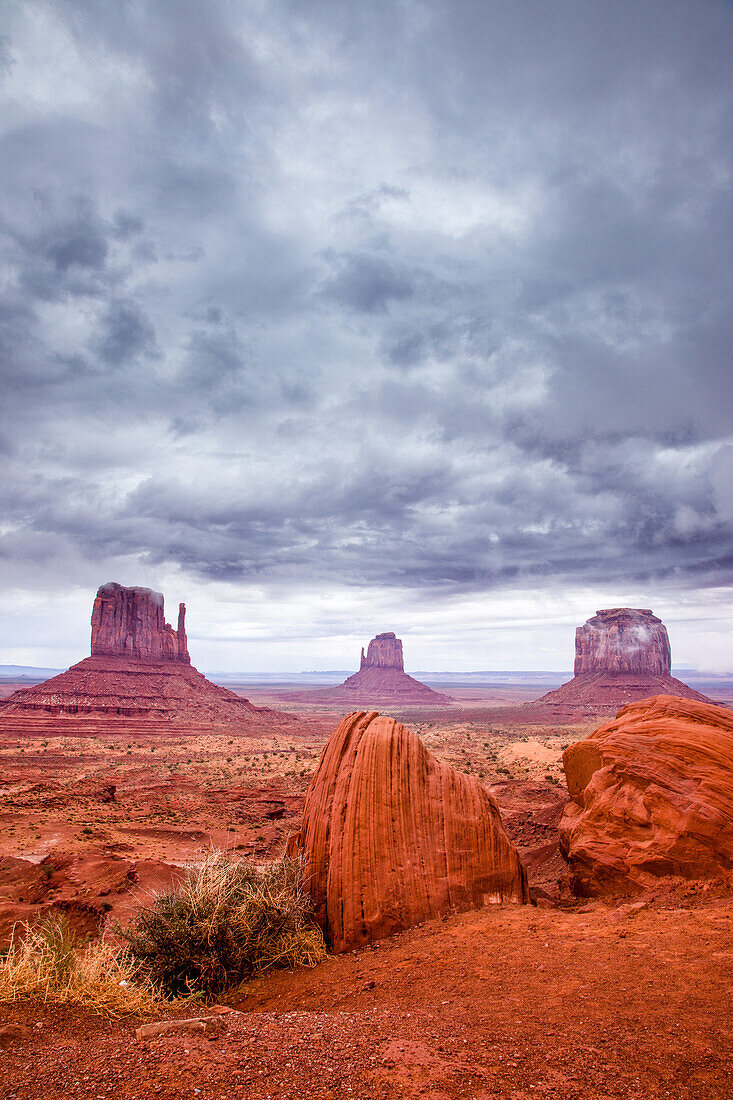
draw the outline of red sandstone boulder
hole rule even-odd
[[[587,896],[646,888],[660,876],[670,875],[693,879],[719,876],[733,870],[733,713],[728,708],[662,695],[622,707],[615,720],[598,728],[588,738],[564,750],[563,761],[571,800],[560,822],[560,843],[570,865],[570,883],[574,892]]]
[[[305,878],[318,918],[332,949],[337,952],[380,938],[450,911],[480,907],[493,902],[527,902],[527,879],[516,850],[506,836],[495,801],[476,779],[458,772],[434,758],[416,735],[391,718],[357,712],[344,719],[329,740],[307,793],[301,830],[287,844],[290,854],[302,852],[305,862]]]
[[[660,694],[670,694],[706,702],[713,702],[671,675],[671,652],[667,631],[660,619],[647,609],[616,608],[599,611],[582,626],[576,628],[574,678],[543,697],[537,702],[561,707],[582,708],[588,711],[603,709],[614,710],[626,703]]]
[[[190,663],[185,630],[185,605],[180,603],[177,631],[165,622],[163,594],[141,587],[125,587],[111,581],[99,588],[93,606],[91,622],[91,656],[120,656],[153,661],[172,660]]]

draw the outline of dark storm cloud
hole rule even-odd
[[[5,270],[0,316],[2,359],[3,559],[61,569],[67,557],[173,563],[203,577],[317,579],[469,590],[549,578],[592,583],[665,578],[678,586],[730,583],[731,227],[732,8],[714,0],[650,3],[280,3],[260,7],[222,2],[69,3],[11,4],[3,12],[0,242]]]
[[[150,354],[155,351],[155,334],[152,325],[147,317],[135,302],[122,300],[112,300],[101,319],[99,336],[93,343],[93,348],[105,364],[112,366],[118,366],[143,353]]]

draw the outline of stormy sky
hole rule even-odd
[[[722,0],[369,0],[32,0],[4,0],[0,12],[0,457],[0,662],[60,666],[87,654],[91,599],[99,583],[147,584],[188,603],[192,656],[201,668],[261,670],[356,667],[359,646],[380,629],[403,635],[408,668],[570,668],[573,627],[604,606],[652,607],[670,627],[674,660],[719,669],[733,667],[733,524],[731,196],[733,5]]]

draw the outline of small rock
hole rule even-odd
[[[632,918],[642,911],[648,908],[648,903],[644,901],[640,901],[623,906],[623,910],[627,917]]]
[[[190,1032],[208,1034],[222,1030],[226,1024],[220,1015],[178,1020],[159,1021],[141,1025],[136,1031],[136,1039],[142,1040],[173,1031]]]
[[[30,1037],[31,1029],[25,1025],[11,1023],[0,1028],[0,1048],[5,1048],[13,1042]]]

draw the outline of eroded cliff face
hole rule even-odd
[[[388,632],[377,635],[370,641],[366,656],[362,648],[360,668],[396,669],[404,672],[404,664],[402,642],[393,632]]]
[[[99,588],[93,605],[91,655],[59,675],[32,687],[23,688],[0,702],[0,712],[5,716],[93,716],[97,718],[162,719],[179,722],[204,722],[271,725],[292,723],[291,717],[252,705],[248,700],[223,687],[210,682],[190,664],[185,629],[185,604],[179,606],[178,627],[175,631],[165,620],[163,596],[148,589],[109,583]]]
[[[564,708],[579,708],[588,712],[617,709],[624,704],[662,694],[674,695],[708,703],[712,701],[671,675],[671,655],[668,634],[661,620],[648,609],[614,608],[599,611],[576,631],[574,677],[559,688],[542,696],[538,703]]]
[[[505,834],[495,800],[476,780],[436,760],[414,733],[393,719],[361,711],[345,717],[329,740],[307,793],[301,830],[289,841],[289,852],[304,854],[304,878],[332,950],[337,952],[374,940],[455,909],[464,910],[498,902],[527,902],[528,896],[526,876],[517,852]]]
[[[598,728],[588,738],[569,747],[562,755],[571,800],[560,821],[560,842],[570,864],[569,881],[573,891],[584,896],[642,890],[660,876],[672,875],[695,879],[724,875],[733,871],[733,713],[727,708],[675,696],[661,695],[624,706],[613,721]]]
[[[599,611],[582,626],[576,629],[574,675],[601,673],[619,674],[634,673],[669,676],[671,672],[671,655],[668,634],[661,620],[648,609],[614,608]]]
[[[185,628],[185,604],[179,604],[178,627],[175,631],[165,620],[163,595],[143,587],[125,587],[113,582],[101,586],[94,601],[91,620],[91,656],[120,656],[155,662],[162,661],[179,661],[190,665]]]

